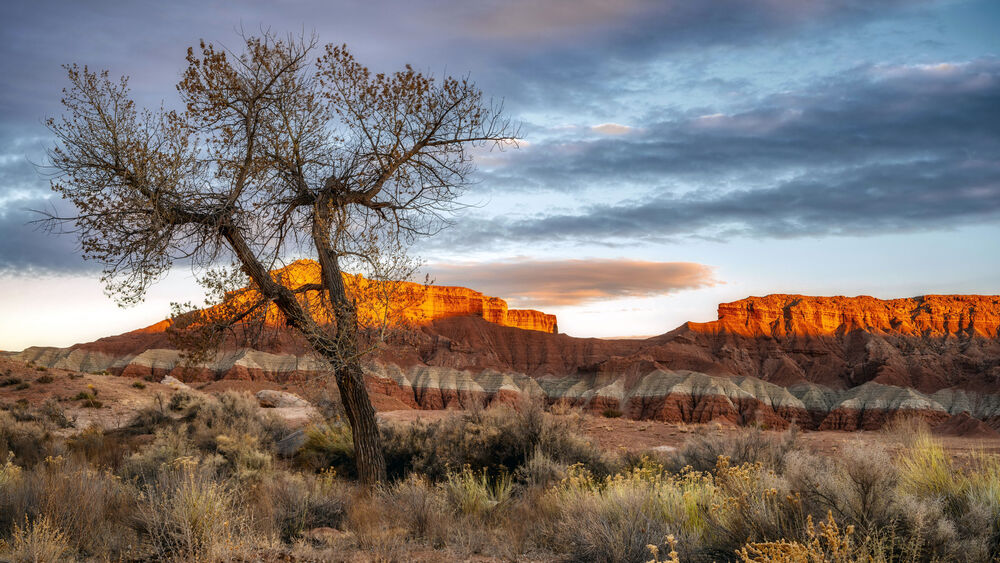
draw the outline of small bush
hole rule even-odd
[[[159,408],[152,406],[141,408],[136,412],[126,426],[131,432],[139,434],[149,434],[154,432],[162,426],[173,423],[173,419],[166,414]]]
[[[296,452],[294,457],[299,464],[314,471],[327,468],[335,468],[340,474],[353,475],[355,471],[353,437],[350,427],[338,420],[334,420],[318,425],[311,426],[305,430],[306,439]]]
[[[424,476],[413,474],[395,484],[388,492],[388,501],[398,512],[398,520],[403,522],[412,537],[428,541],[432,546],[444,546],[447,540],[449,529],[455,525],[453,515],[448,500],[442,487],[434,485]]]
[[[189,402],[182,419],[189,423],[191,437],[199,447],[205,451],[216,451],[218,443],[217,439],[219,435],[233,436],[248,435],[256,438],[262,448],[269,451],[273,448],[275,441],[287,434],[287,428],[282,420],[270,413],[260,409],[257,401],[251,394],[228,391],[214,397],[199,398]]]
[[[146,384],[141,381],[134,381],[131,385],[132,387],[137,389],[142,390],[146,388]]]
[[[197,408],[206,401],[202,396],[185,389],[181,389],[173,394],[170,399],[168,404],[168,408],[173,411],[183,411],[190,408]]]
[[[602,416],[606,418],[620,418],[623,414],[621,410],[612,407],[608,407],[602,411]]]
[[[794,541],[782,540],[756,543],[748,543],[737,552],[744,563],[779,563],[791,561],[821,561],[825,563],[853,563],[860,560],[852,543],[853,526],[847,526],[842,532],[834,518],[832,512],[828,511],[826,520],[819,523],[820,531],[816,532],[811,515],[807,518],[806,537],[803,541]]]
[[[75,421],[67,417],[63,408],[55,399],[49,398],[42,405],[38,410],[39,414],[59,428],[70,428],[75,426]]]
[[[334,471],[325,471],[318,475],[278,473],[269,481],[262,485],[262,498],[257,502],[267,504],[274,513],[275,522],[282,540],[289,543],[302,536],[305,531],[318,527],[328,527],[335,528],[342,525],[350,499],[348,491],[344,484],[336,479]]]
[[[14,388],[17,391],[28,389],[30,387],[30,383],[26,382],[22,382],[17,384]]]
[[[95,460],[105,449],[105,444],[106,440],[104,430],[100,426],[92,425],[82,431],[66,439],[66,446],[69,451],[80,455],[87,460]]]
[[[543,525],[540,540],[550,549],[567,552],[572,561],[649,562],[650,545],[659,550],[667,534],[686,523],[698,498],[698,491],[707,489],[708,483],[684,482],[663,477],[662,467],[649,465],[625,474],[600,480],[578,466],[572,470],[567,478],[546,495],[544,505],[552,512],[554,521],[548,529]],[[685,488],[692,490],[687,496],[682,492]]]
[[[26,519],[24,528],[15,523],[13,530],[10,548],[10,560],[17,563],[29,563],[52,562],[60,560],[70,549],[66,536],[44,516],[35,520],[29,524]]]
[[[518,482],[529,486],[546,487],[565,478],[569,465],[552,460],[541,448],[536,448],[535,452],[516,470],[515,477]]]
[[[15,376],[6,377],[0,380],[0,387],[16,385],[22,383],[23,380],[20,378]]]
[[[50,375],[46,374],[35,379],[35,384],[48,384],[53,382],[54,378]]]
[[[89,398],[91,399],[86,399],[82,401],[81,406],[85,408],[91,408],[96,409],[103,408],[103,402],[94,398]]]
[[[17,421],[11,413],[4,411],[0,411],[0,459],[12,454],[17,464],[24,466],[32,466],[49,456],[57,454],[58,449],[50,432],[36,421]]]
[[[667,468],[672,471],[679,471],[685,467],[690,467],[696,471],[710,471],[715,468],[720,457],[726,457],[732,465],[754,464],[759,463],[764,467],[770,469],[780,469],[787,454],[795,449],[798,432],[796,427],[792,426],[789,430],[778,436],[768,435],[758,428],[741,429],[733,435],[725,436],[714,436],[707,434],[697,434],[688,439],[680,450],[668,458]]]
[[[9,490],[5,496],[3,513],[13,520],[46,518],[63,533],[75,549],[81,553],[95,556],[99,559],[121,560],[138,541],[132,526],[136,501],[133,488],[107,472],[97,470],[87,465],[58,456],[48,458],[31,472],[24,472],[18,486]]]
[[[347,527],[355,534],[359,548],[369,553],[367,559],[374,561],[391,561],[406,560],[400,553],[406,541],[407,531],[394,519],[396,512],[385,500],[376,495],[354,497],[348,508]]]
[[[421,473],[436,481],[445,480],[448,474],[465,466],[477,471],[485,469],[493,476],[515,473],[539,449],[552,460],[566,464],[583,463],[596,472],[607,475],[611,470],[612,462],[597,449],[572,426],[577,419],[570,417],[557,417],[544,413],[538,405],[526,402],[517,409],[507,406],[472,411],[431,423],[417,423],[404,426],[383,426],[383,442],[390,475],[399,478],[411,472]]]
[[[156,430],[153,442],[132,455],[126,460],[121,473],[128,478],[137,478],[145,482],[154,480],[164,466],[171,466],[184,459],[196,459],[200,453],[188,436],[187,428],[182,425],[175,427],[167,427]]]
[[[444,486],[449,504],[460,514],[468,516],[486,517],[493,515],[507,506],[511,499],[513,488],[512,479],[505,474],[491,479],[485,469],[479,472],[473,471],[470,467],[465,467],[459,472],[449,474]]]
[[[262,450],[258,437],[250,434],[240,434],[233,436],[220,434],[216,436],[216,444],[215,449],[225,461],[223,468],[229,474],[241,480],[260,477],[271,470],[272,456],[269,452]]]
[[[899,515],[892,496],[884,492],[896,489],[899,483],[899,473],[887,451],[878,445],[854,443],[843,448],[834,459],[825,458],[818,455],[802,452],[792,452],[787,459],[785,474],[790,486],[804,502],[806,511],[813,514],[836,513],[839,519],[857,528],[862,537],[894,527]]]
[[[237,493],[231,486],[212,477],[212,470],[189,458],[178,461],[160,473],[159,478],[144,488],[145,502],[139,505],[138,514],[157,560],[190,561],[233,559],[265,541],[251,528],[252,517],[241,502]]]
[[[30,403],[25,399],[20,399],[12,405],[8,407],[8,412],[13,416],[15,420],[22,422],[31,422],[38,421],[39,417],[29,409]]]

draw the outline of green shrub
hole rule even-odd
[[[17,391],[28,389],[30,387],[30,383],[26,382],[22,382],[17,384],[14,388]]]
[[[502,475],[492,479],[485,469],[477,472],[467,466],[459,472],[449,474],[444,486],[449,504],[460,514],[481,517],[486,517],[492,515],[506,507],[511,499],[513,488],[512,479],[507,475]]]
[[[623,415],[622,411],[616,408],[608,407],[602,411],[602,416],[606,418],[618,418]]]
[[[350,426],[339,420],[333,420],[317,425],[312,425],[305,430],[305,440],[294,456],[297,463],[314,471],[332,467],[339,473],[343,475],[354,475],[355,470],[353,437]]]
[[[35,379],[35,384],[48,384],[53,382],[54,378],[50,375],[46,374]]]
[[[0,380],[0,387],[16,385],[22,383],[23,380],[20,378],[15,376],[6,377]]]
[[[142,390],[146,388],[146,384],[141,381],[134,381],[131,385],[132,387],[137,389]]]

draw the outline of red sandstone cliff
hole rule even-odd
[[[743,336],[780,338],[784,337],[835,336],[855,331],[918,337],[957,337],[978,336],[995,339],[1000,331],[1000,296],[956,295],[931,295],[912,298],[882,300],[867,296],[849,297],[812,297],[800,295],[775,294],[762,297],[753,297],[719,305],[717,321],[706,323],[688,323],[693,331],[709,333],[726,332]]]
[[[382,322],[421,325],[440,319],[461,316],[476,316],[498,325],[551,333],[557,332],[556,316],[537,311],[509,309],[505,300],[462,287],[428,285],[409,282],[381,282],[368,280],[361,276],[344,273],[344,281],[348,296],[356,302],[359,322],[369,325],[377,325]],[[321,271],[318,263],[311,260],[299,260],[285,267],[271,272],[273,278],[291,289],[320,283]],[[230,294],[225,302],[206,311],[209,316],[215,313],[226,315],[244,308],[260,299],[257,293],[246,288]],[[312,311],[315,318],[329,321],[329,313],[324,307],[319,291],[307,291],[298,296],[304,305]],[[265,313],[265,321],[271,325],[283,325],[279,310],[272,303]],[[165,331],[170,325],[170,321],[164,321],[141,330],[145,332]]]
[[[656,339],[659,350],[657,356],[673,366],[710,372],[747,375],[784,385],[809,382],[842,389],[872,382],[933,392],[944,388],[957,387],[990,392],[1000,391],[1000,296],[926,296],[907,299],[881,300],[870,297],[810,297],[798,295],[769,295],[719,305],[719,320],[707,323],[690,323]]]

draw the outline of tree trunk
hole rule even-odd
[[[337,381],[342,401],[352,429],[356,466],[360,481],[368,486],[387,481],[385,458],[383,454],[380,430],[377,424],[375,412],[364,384],[363,373],[358,362],[352,362],[343,367],[343,373],[337,373]]]
[[[352,428],[356,465],[359,478],[363,483],[370,485],[386,481],[386,467],[382,447],[380,431],[377,424],[374,410],[366,389],[357,346],[357,328],[354,305],[348,298],[337,256],[329,242],[330,217],[326,209],[318,204],[313,221],[313,239],[318,253],[323,284],[326,288],[334,314],[337,351],[341,356],[335,366],[336,379],[345,411]]]
[[[347,303],[342,277],[334,259],[332,269],[323,268],[325,283],[331,269],[335,270],[339,288],[329,292],[337,317],[337,338],[332,338],[317,325],[309,313],[304,309],[290,290],[272,279],[269,272],[259,261],[236,227],[222,226],[220,230],[231,246],[247,274],[265,296],[270,297],[285,316],[289,325],[296,328],[306,339],[314,350],[333,366],[336,380],[352,431],[358,477],[362,483],[370,486],[386,480],[386,469],[375,412],[364,384],[363,373],[357,351],[355,328],[350,310],[337,306],[337,297],[342,305]],[[325,253],[320,249],[321,265]]]

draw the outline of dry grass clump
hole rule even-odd
[[[613,462],[590,443],[577,428],[572,417],[557,417],[547,414],[537,403],[525,402],[514,407],[506,405],[488,409],[477,409],[449,418],[429,423],[420,422],[406,426],[389,426],[382,429],[390,475],[398,478],[412,472],[427,476],[434,481],[444,480],[449,473],[467,466],[476,471],[486,470],[491,475],[514,474],[539,451],[551,460],[564,464],[583,463],[596,472],[604,474],[611,472]]]
[[[665,466],[675,472],[688,466],[697,471],[709,471],[714,468],[720,456],[728,458],[732,464],[737,465],[758,463],[769,469],[780,469],[787,455],[796,448],[798,430],[794,425],[780,435],[769,434],[756,427],[742,430],[725,436],[711,435],[705,430],[691,436],[679,451],[673,453],[665,459]]]
[[[60,448],[53,438],[52,433],[41,422],[35,421],[32,416],[27,420],[19,420],[10,411],[0,411],[0,459],[13,455],[14,461],[18,464],[24,466],[33,466],[49,456],[59,454]]]
[[[327,470],[316,475],[305,473],[276,472],[273,477],[258,484],[254,490],[247,492],[259,515],[269,514],[276,533],[283,542],[293,542],[309,530],[316,528],[337,528],[343,525],[352,492],[350,483],[337,478],[335,471]]]
[[[136,535],[130,527],[135,503],[134,490],[114,475],[80,462],[59,457],[49,458],[31,471],[22,470],[0,490],[0,529],[6,530],[25,519],[36,521],[42,519],[55,526],[80,555],[105,555],[119,557],[130,555],[132,545],[136,544]]]
[[[9,556],[9,560],[15,563],[45,563],[59,561],[70,550],[69,543],[65,535],[45,517],[36,520],[29,524],[26,520],[24,527],[16,523],[13,528]]]
[[[170,468],[161,472],[156,481],[148,484],[142,490],[137,512],[155,559],[167,561],[211,561],[226,560],[255,551],[273,544],[275,540],[259,533],[255,526],[254,515],[249,511],[238,490],[230,482],[214,479],[214,469],[189,458],[176,460]]]

